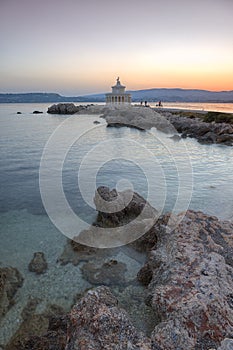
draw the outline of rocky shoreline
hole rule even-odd
[[[203,121],[203,113],[182,113],[162,112],[162,114],[175,128],[182,138],[190,137],[195,138],[201,143],[210,144],[214,143],[227,145],[228,146],[233,146],[233,124],[228,123],[224,122],[214,122],[216,121],[209,122]],[[220,113],[216,113],[216,119],[220,115],[224,115]]]
[[[178,133],[182,138],[190,137],[197,139],[198,142],[208,144],[221,144],[229,146],[233,146],[233,115],[224,113],[210,112],[206,113],[200,112],[170,111],[153,109],[149,107],[132,106],[124,107],[110,107],[102,105],[98,105],[76,106],[70,103],[66,104],[61,103],[50,107],[49,106],[48,113],[55,114],[100,114],[106,121],[108,127],[128,127],[135,128],[142,131],[150,129],[154,127],[161,131],[175,135]],[[208,114],[213,117],[208,119]]]
[[[179,224],[172,225],[179,221],[179,216],[168,214],[161,215],[148,232],[138,240],[128,245],[129,248],[146,254],[146,261],[137,273],[137,280],[145,286],[144,302],[151,310],[151,314],[155,321],[151,335],[146,335],[133,324],[129,316],[119,303],[110,286],[119,283],[122,289],[129,288],[125,282],[126,266],[117,260],[109,260],[107,251],[80,245],[78,242],[72,241],[70,247],[77,264],[86,261],[82,266],[83,276],[98,286],[90,289],[83,295],[79,295],[70,313],[64,313],[60,310],[44,315],[42,321],[48,320],[46,331],[39,335],[29,335],[14,345],[8,344],[6,350],[40,350],[44,349],[59,350],[100,350],[104,349],[167,350],[230,350],[233,345],[233,223],[222,221],[202,213],[188,210],[185,214],[180,214],[183,218]],[[135,213],[139,214],[147,202],[135,193],[127,208],[116,213],[106,215],[103,211],[99,210],[97,222],[93,224],[102,227],[117,227],[135,218]],[[7,279],[5,269],[1,268],[0,299],[1,309],[9,289],[11,298],[22,283],[22,278],[18,272]],[[100,187],[95,202],[99,207],[99,196],[111,205],[116,198],[123,195],[105,187]],[[31,311],[35,307],[32,302],[23,313],[26,321]],[[132,280],[129,287],[136,290],[138,282]],[[12,281],[14,288],[9,287],[9,281]],[[4,312],[6,312],[10,302],[8,301]],[[151,214],[155,211],[151,206]],[[96,258],[94,263],[89,262]]]

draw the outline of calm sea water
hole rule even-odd
[[[200,210],[223,219],[233,219],[233,148],[219,145],[202,145],[193,139],[188,139],[176,142],[167,135],[155,131],[145,132],[127,128],[106,128],[104,120],[94,116],[76,116],[77,121],[72,121],[72,131],[87,130],[72,145],[68,150],[63,164],[62,177],[64,192],[67,200],[75,213],[89,224],[94,220],[96,213],[90,202],[85,199],[85,192],[81,194],[79,184],[79,171],[82,171],[82,187],[90,197],[94,197],[93,184],[122,188],[130,183],[138,193],[151,199],[154,206],[162,211],[174,210],[178,201],[176,211],[190,209]],[[15,320],[20,318],[20,313],[29,296],[41,298],[41,286],[43,286],[43,303],[54,302],[66,308],[71,304],[73,296],[91,285],[83,279],[79,268],[69,265],[61,267],[56,262],[63,250],[66,238],[53,224],[48,217],[42,203],[39,184],[39,173],[41,158],[46,144],[53,133],[61,130],[69,118],[66,116],[50,115],[46,113],[48,104],[10,104],[0,106],[0,170],[0,220],[1,226],[0,265],[16,266],[25,277],[24,285],[16,296],[18,302],[8,313],[1,328],[0,339],[4,343],[17,328],[18,324]],[[44,251],[49,265],[47,273],[38,277],[28,271],[28,265],[35,251]],[[48,173],[52,178],[57,171],[55,159],[63,152],[71,135],[64,130],[48,166]],[[123,256],[123,261],[128,263],[129,268],[140,268],[136,263]],[[32,114],[35,109],[45,112],[38,115]],[[96,120],[101,121],[99,125],[92,124]],[[23,112],[18,116],[17,111]],[[96,177],[92,176],[96,170]]]
[[[167,102],[163,103],[163,108],[182,109],[194,110],[207,111],[212,111],[228,113],[233,113],[233,103],[203,103],[193,102],[187,103],[175,102],[177,103],[170,102]],[[151,106],[154,107],[156,106],[156,103],[150,103]]]

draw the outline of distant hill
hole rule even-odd
[[[141,100],[151,102],[155,102],[160,100],[164,102],[224,102],[233,103],[233,90],[229,91],[223,91],[215,92],[206,90],[188,89],[169,89],[163,88],[161,89],[155,88],[153,89],[149,89],[132,91],[128,91],[132,96],[132,100],[136,102]],[[5,94],[0,94],[0,103],[42,103],[50,102],[48,103],[71,102],[105,102],[105,93],[71,97],[67,97],[60,95],[56,93],[7,93]]]
[[[128,91],[132,96],[132,100],[136,102],[141,100],[151,102],[156,102],[160,100],[164,102],[224,102],[233,103],[233,90],[229,91],[212,92],[207,90],[187,89],[183,89],[175,88],[177,89],[157,88],[149,89],[132,91]],[[91,99],[95,100],[104,101],[104,94],[97,94],[85,96],[85,98],[89,97],[91,101]]]
[[[49,102],[53,103],[66,102],[87,102],[91,100],[87,97],[81,97],[83,96],[75,97],[68,97],[62,96],[56,93],[7,93],[5,94],[1,93],[0,96],[0,103],[44,103]],[[92,101],[95,102],[95,100]]]

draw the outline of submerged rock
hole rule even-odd
[[[22,286],[23,282],[23,278],[19,271],[15,268],[11,267],[1,267],[0,270],[0,320],[14,303],[14,296],[17,290]]]
[[[32,112],[34,113],[32,114],[43,114],[43,112],[41,111],[36,110]]]
[[[20,326],[7,345],[6,344],[5,350],[38,350],[53,349],[60,350],[64,349],[66,341],[67,316],[63,316],[65,311],[60,307],[56,305],[48,305],[45,311],[41,314],[36,313],[36,308],[40,301],[41,300],[35,299],[30,299],[22,312],[23,321]],[[64,320],[66,320],[66,325],[64,328]],[[52,334],[56,334],[56,337],[53,337]],[[48,328],[49,332],[47,333]]]
[[[95,248],[82,244],[81,245],[78,241],[79,237],[74,237],[73,240],[67,240],[67,244],[65,245],[64,250],[58,260],[58,262],[59,262],[64,265],[68,263],[72,263],[73,265],[77,265],[81,262],[87,262],[100,260],[101,261],[109,255],[113,255],[113,250],[108,249],[101,249]],[[83,231],[84,236],[85,235],[85,231]]]
[[[114,259],[110,259],[112,260],[107,261],[102,264],[97,265],[96,263],[91,263],[89,262],[83,265],[81,268],[83,275],[84,278],[90,283],[96,285],[122,285],[126,284],[125,273],[127,270],[126,264],[125,264]]]
[[[43,252],[35,252],[33,258],[29,264],[28,269],[29,267],[29,271],[34,272],[37,274],[41,274],[45,272],[47,269],[47,263]]]

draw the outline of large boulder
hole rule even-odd
[[[113,295],[107,287],[100,286],[93,290],[89,290],[79,303],[72,308],[70,319],[71,323],[67,333],[71,335],[66,349],[69,350],[79,349],[92,350],[107,350],[118,349],[147,350],[151,349],[150,340],[141,333],[137,331],[130,321],[126,312],[118,307],[118,301]]]
[[[48,108],[48,109],[47,113],[52,114],[66,114],[71,115],[80,112],[80,110],[85,109],[85,107],[83,106],[76,106],[72,103],[58,103],[60,104],[55,104]]]
[[[14,303],[14,296],[17,290],[22,286],[23,282],[23,278],[19,271],[15,268],[11,267],[1,267],[0,270],[0,320]]]
[[[103,116],[106,120],[108,127],[118,127],[125,126],[135,128],[141,130],[148,130],[155,126],[159,130],[166,132],[174,132],[175,130],[169,122],[160,114],[150,108],[139,107],[131,106],[126,107],[121,107],[114,109],[109,109],[105,110]]]
[[[173,230],[169,230],[167,226],[169,215],[162,216],[157,224],[157,243],[151,251],[146,265],[140,272],[138,276],[140,281],[148,286],[148,294],[146,300],[154,309],[161,321],[155,328],[152,334],[152,340],[159,345],[161,350],[185,350],[217,348],[224,339],[233,335],[233,296],[232,292],[233,288],[233,224],[229,222],[222,222],[215,217],[207,216],[200,212],[188,211],[180,224]]]
[[[100,248],[110,248],[117,247],[128,244],[132,244],[134,248],[141,251],[145,250],[154,245],[156,238],[153,233],[153,229],[151,230],[159,215],[157,210],[152,207],[147,201],[138,194],[132,190],[116,191],[115,189],[111,190],[108,187],[100,186],[95,193],[94,201],[98,214],[95,222],[88,229],[81,232],[78,237],[74,237],[73,239],[80,243]],[[145,249],[141,246],[145,244]]]
[[[123,225],[138,217],[143,211],[143,218],[152,218],[157,215],[157,211],[142,197],[137,193],[130,190],[125,190],[119,193],[116,189],[110,190],[109,187],[104,186],[100,186],[97,190],[95,194],[94,201],[96,208],[98,211],[97,224],[103,227],[115,227]]]
[[[150,340],[135,328],[132,324],[126,312],[122,309],[118,307],[118,301],[113,295],[108,287],[100,286],[87,292],[72,309],[70,313],[66,316],[54,317],[50,320],[48,330],[43,336],[32,336],[23,347],[18,350],[43,350],[47,349],[56,350],[110,350],[114,349],[125,350],[151,350],[151,344]]]

